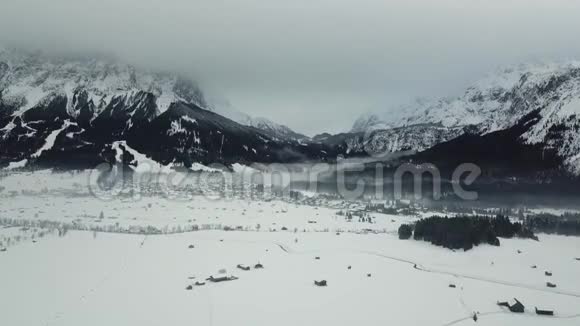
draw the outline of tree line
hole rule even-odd
[[[467,251],[478,245],[483,243],[495,246],[499,246],[500,242],[499,238],[510,238],[517,237],[538,239],[529,228],[520,223],[511,221],[508,217],[502,215],[498,215],[494,217],[484,216],[472,216],[446,217],[434,216],[420,220],[413,225],[402,225],[399,229],[399,237],[402,239],[408,239],[412,237],[416,240],[420,240],[429,242],[435,245],[451,249],[462,249]]]
[[[542,213],[526,217],[526,225],[535,230],[533,231],[551,234],[556,234],[574,236],[580,236],[580,214],[576,213],[565,213],[561,215],[555,215],[546,213]]]

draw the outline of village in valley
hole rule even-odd
[[[250,194],[226,196],[218,190],[185,188],[170,190],[170,196],[160,197],[154,188],[145,188],[137,197],[130,191],[108,200],[99,199],[83,187],[84,174],[46,172],[3,177],[0,215],[0,287],[8,296],[0,296],[0,306],[5,307],[2,319],[13,325],[65,325],[117,323],[151,325],[164,324],[230,325],[234,323],[262,325],[330,324],[341,325],[356,323],[351,310],[364,314],[368,325],[467,325],[475,322],[482,325],[576,325],[579,316],[580,286],[577,281],[580,270],[580,238],[539,231],[535,233],[526,231],[534,217],[545,219],[558,212],[524,208],[434,208],[413,200],[344,199],[332,194],[290,191],[286,194],[265,191],[259,187]],[[459,239],[441,241],[440,234],[453,235],[452,229],[425,229],[442,217],[455,230],[466,215],[482,223],[468,226],[482,238]],[[409,310],[410,306],[420,307],[426,312],[418,315]],[[25,314],[20,307],[34,307],[36,314]],[[489,233],[503,235],[490,242]],[[577,213],[565,212],[572,222]],[[559,225],[557,229],[562,232],[572,227]],[[283,320],[276,319],[284,310],[287,317]],[[188,189],[188,199],[178,197]]]

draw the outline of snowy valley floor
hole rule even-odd
[[[22,221],[47,220],[86,226],[152,226],[170,232],[193,225],[241,227],[242,231],[205,230],[161,235],[143,235],[71,230],[63,235],[38,228],[0,226],[0,238],[7,250],[0,252],[0,325],[224,325],[409,325],[494,325],[580,325],[580,250],[580,238],[540,234],[540,241],[502,239],[501,247],[479,246],[468,252],[454,251],[411,240],[399,240],[396,234],[397,227],[416,218],[372,213],[374,223],[348,222],[336,214],[339,208],[308,206],[279,201],[213,200],[197,196],[190,201],[174,201],[152,197],[129,200],[101,201],[86,195],[72,198],[53,189],[43,194],[1,196],[0,217]],[[515,297],[526,306],[526,313],[517,315],[497,306],[497,301],[507,301]],[[219,283],[206,282],[206,278],[224,269],[238,280]],[[535,307],[556,311],[554,317],[539,317],[534,312]],[[327,280],[328,287],[315,287],[314,280]],[[249,272],[236,268],[239,263],[251,266]],[[557,284],[557,288],[546,288],[547,281]],[[474,312],[478,313],[477,324],[472,319]],[[545,276],[545,271],[553,272],[553,277]],[[260,262],[264,269],[253,268]]]
[[[2,310],[0,321],[3,325],[362,325],[471,325],[473,312],[479,312],[479,325],[577,325],[580,320],[580,263],[572,258],[580,243],[577,239],[543,235],[541,242],[521,240],[504,240],[501,248],[483,246],[469,252],[453,252],[420,242],[402,241],[391,235],[359,234],[244,232],[203,231],[173,235],[142,236],[72,231],[64,237],[47,237],[35,243],[28,242],[12,247],[0,256],[0,306]],[[231,282],[207,283],[188,292],[185,287],[214,274],[222,268],[240,279]],[[511,314],[496,306],[496,300],[507,300],[515,297],[526,305],[527,312],[522,315]],[[556,317],[539,317],[532,313],[535,306],[557,310]],[[559,285],[557,289],[546,288],[544,272],[547,268],[555,274],[550,279]],[[264,265],[264,269],[239,270],[237,264],[254,266],[258,262]],[[313,280],[328,280],[328,287],[315,287]],[[530,269],[531,264],[537,264],[539,269]]]

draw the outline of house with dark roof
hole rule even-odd
[[[498,302],[498,305],[501,306],[506,307],[513,313],[524,313],[525,309],[525,307],[521,302],[514,298],[515,299],[511,302]]]

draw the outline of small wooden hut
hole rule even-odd
[[[327,281],[325,280],[316,281],[315,279],[314,284],[317,286],[322,287],[326,287],[327,285]]]
[[[249,271],[250,269],[250,267],[246,265],[240,264],[239,265],[238,263],[237,268],[244,271]]]
[[[536,306],[535,311],[537,315],[550,316],[554,316],[554,311],[550,310],[544,310],[538,309]]]

